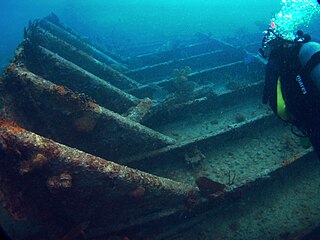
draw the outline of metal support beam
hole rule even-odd
[[[85,52],[81,49],[75,48],[74,46],[55,36],[49,32],[39,27],[32,29],[33,32],[32,37],[33,38],[29,40],[34,44],[39,45],[46,48],[73,63],[97,76],[102,79],[115,86],[121,89],[128,89],[133,88],[138,86],[139,84],[125,75],[118,71],[119,69],[121,72],[121,66],[117,66],[116,64],[108,65],[96,59],[92,56]]]
[[[102,79],[83,69],[71,62],[61,57],[55,53],[43,47],[30,45],[25,43],[23,51],[24,51],[25,63],[29,70],[47,79],[56,84],[68,87],[74,91],[85,94],[91,97],[101,105],[113,111],[120,113],[124,113],[131,107],[138,104],[139,100],[135,97],[115,87]]]
[[[83,39],[82,39],[75,35],[67,31],[63,28],[62,27],[52,23],[52,22],[45,20],[39,20],[39,25],[53,34],[59,38],[60,38],[79,49],[81,49],[90,55],[102,62],[109,64],[115,64],[123,69],[126,69],[126,66],[117,61],[99,50],[93,46],[88,43],[84,42]]]

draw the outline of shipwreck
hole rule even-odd
[[[0,194],[2,225],[14,239],[228,239],[301,239],[320,224],[319,198],[320,166],[311,148],[300,144],[300,138],[292,134],[290,127],[283,125],[261,101],[264,76],[264,65],[255,58],[249,63],[244,60],[245,54],[258,48],[259,42],[252,41],[239,48],[231,41],[223,41],[211,37],[205,38],[189,37],[173,47],[164,47],[164,43],[156,41],[147,45],[129,47],[124,51],[115,52],[100,48],[62,24],[54,14],[43,19],[32,21],[24,31],[24,39],[17,49],[14,58],[5,71],[1,79],[0,162]]]

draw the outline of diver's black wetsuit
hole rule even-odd
[[[319,159],[320,159],[320,90],[315,85],[310,76],[310,72],[316,64],[320,62],[320,54],[316,57],[317,59],[310,64],[309,63],[303,68],[299,59],[299,51],[301,47],[301,43],[290,47],[282,47],[274,49],[271,53],[266,68],[265,83],[263,97],[263,103],[265,104],[269,103],[273,111],[277,114],[277,83],[280,78],[282,94],[286,105],[287,114],[289,115],[289,122],[293,124],[309,137],[312,144]]]

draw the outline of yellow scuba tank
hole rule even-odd
[[[289,120],[288,115],[286,110],[286,106],[282,93],[280,78],[278,78],[277,85],[277,114],[282,120],[287,121]]]

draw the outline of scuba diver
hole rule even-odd
[[[308,137],[319,159],[320,159],[320,44],[311,41],[311,36],[302,32],[301,30],[297,31],[296,35],[294,40],[287,40],[281,34],[276,31],[275,24],[271,22],[271,27],[266,31],[262,42],[262,46],[259,50],[260,55],[268,61],[266,67],[265,82],[263,96],[263,104],[269,104],[272,109],[283,121],[291,123],[299,129],[303,136]]]

